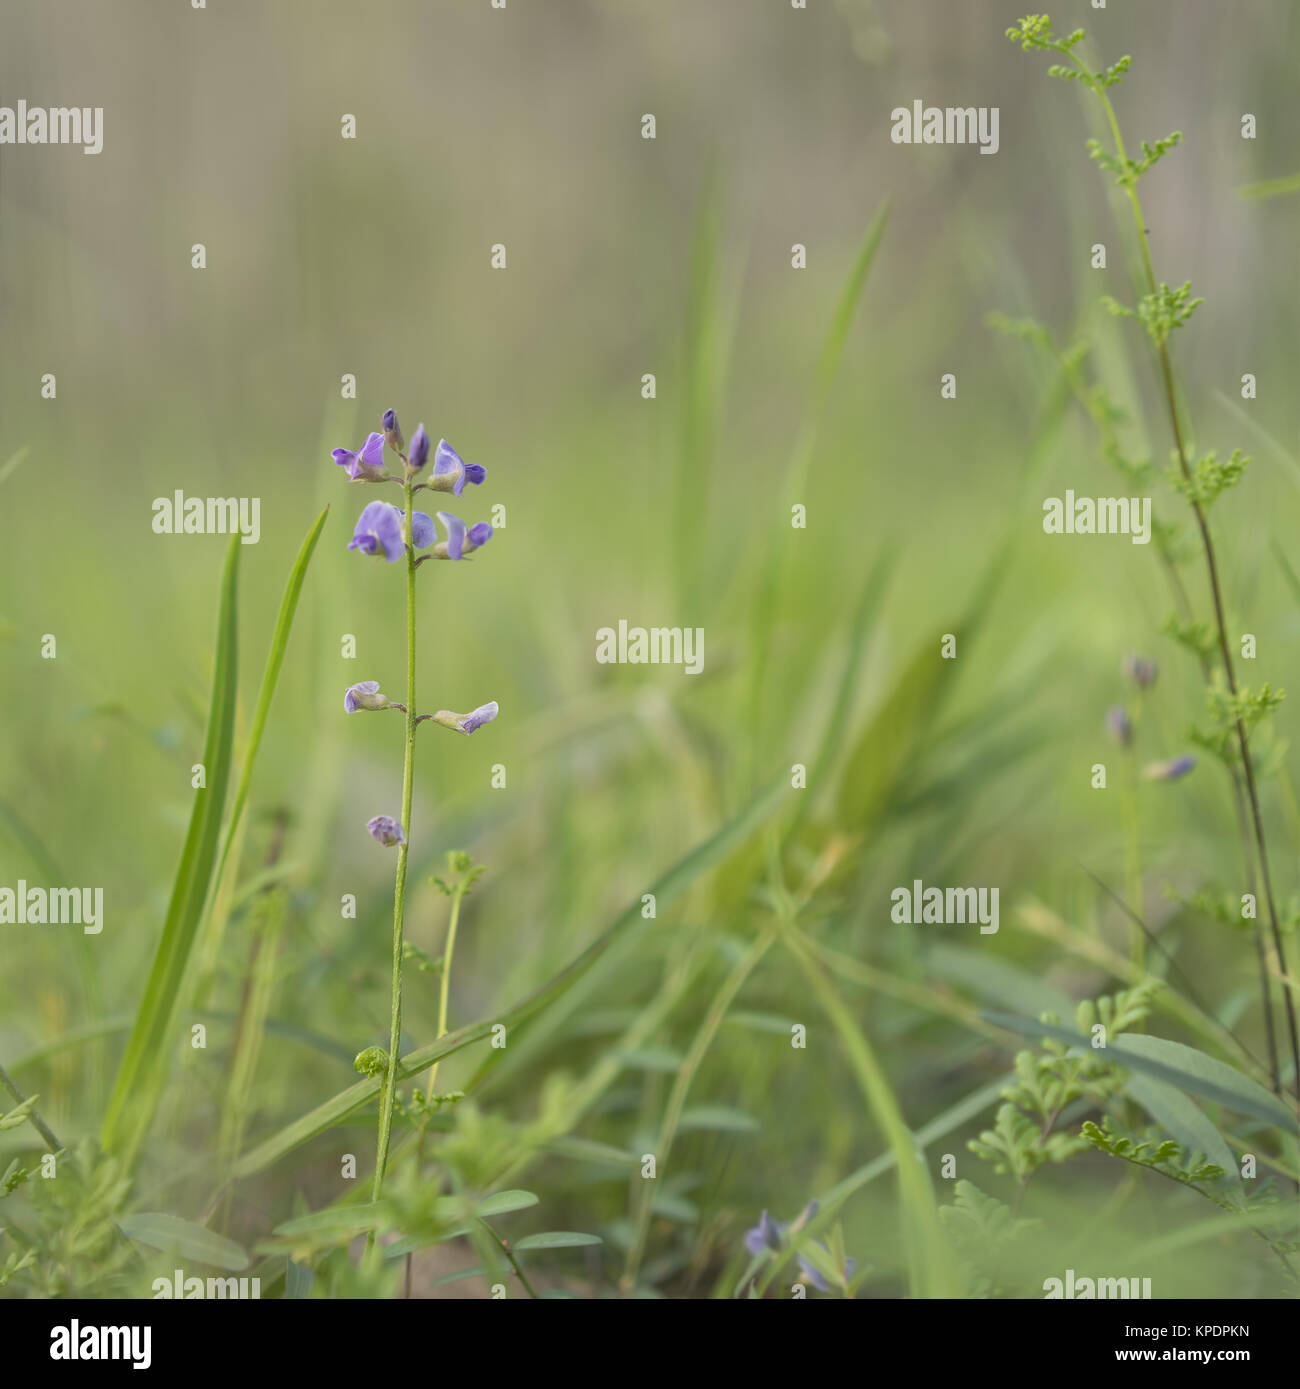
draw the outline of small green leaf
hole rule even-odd
[[[678,1127],[683,1132],[690,1130],[711,1130],[737,1133],[758,1131],[761,1127],[760,1122],[752,1116],[739,1110],[719,1105],[702,1105],[686,1110],[681,1116]]]
[[[287,1259],[286,1264],[284,1299],[289,1300],[304,1300],[309,1298],[315,1275],[312,1269],[291,1259]]]
[[[513,1249],[516,1253],[531,1250],[598,1245],[604,1243],[600,1237],[579,1232],[555,1231],[526,1236],[512,1245]]]
[[[238,1273],[249,1266],[249,1256],[241,1246],[197,1224],[166,1213],[139,1213],[124,1217],[118,1222],[122,1231],[136,1242],[167,1253],[173,1253],[210,1266]]]
[[[476,1205],[474,1212],[479,1218],[486,1218],[512,1212],[539,1204],[540,1198],[534,1193],[519,1189],[512,1189],[496,1193],[487,1197]]]

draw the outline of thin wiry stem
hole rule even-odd
[[[406,567],[407,682],[406,687],[406,734],[401,819],[402,841],[398,846],[394,898],[390,1042],[382,1092],[372,1200],[378,1201],[382,1193],[389,1152],[400,1048],[405,890],[410,839],[416,719],[415,653],[416,649],[415,584],[415,564],[412,540],[412,489],[409,477],[405,484],[404,534]],[[375,1237],[373,1229],[367,1237],[367,1254],[374,1250]]]
[[[1196,521],[1206,566],[1222,669],[1234,707],[1234,724],[1257,862],[1269,915],[1270,932],[1280,975],[1293,1064],[1293,1083],[1300,1088],[1300,1038],[1272,882],[1258,788],[1245,723],[1241,713],[1234,664],[1232,658],[1216,552],[1203,505],[1190,491],[1188,499]],[[1065,44],[1053,43],[1046,45],[1066,57],[1102,103],[1121,172],[1120,180],[1133,216],[1147,294],[1155,298],[1157,288],[1146,225],[1133,169],[1129,162],[1117,114],[1107,94]],[[1167,336],[1153,336],[1160,377],[1181,475],[1189,485],[1193,480],[1183,428]],[[1274,1088],[1280,1091],[1280,1073],[1274,1072]],[[1268,989],[1265,978],[1263,989],[1266,1010]]]

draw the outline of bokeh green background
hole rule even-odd
[[[1016,924],[1014,905],[1035,900],[1089,937],[1126,949],[1125,919],[1083,869],[1123,890],[1118,802],[1088,788],[1127,651],[1162,663],[1141,731],[1150,757],[1179,754],[1204,702],[1192,663],[1158,632],[1169,603],[1150,547],[1041,533],[1042,497],[1115,491],[1077,410],[1054,422],[1045,364],[985,326],[986,313],[1035,314],[1064,342],[1087,330],[1110,388],[1133,409],[1129,441],[1163,462],[1168,445],[1143,344],[1096,305],[1104,292],[1132,301],[1131,240],[1085,150],[1089,110],[1002,36],[1019,12],[1002,3],[770,0],[458,3],[27,3],[0,3],[0,101],[104,106],[104,149],[0,148],[0,467],[0,576],[0,878],[103,886],[107,925],[84,943],[70,927],[0,927],[0,1057],[17,1058],[89,1020],[131,1014],[156,943],[200,759],[223,540],[152,533],[155,496],[260,496],[263,536],[244,552],[240,685],[248,714],[284,578],[310,518],[330,503],[261,756],[241,877],[255,875],[279,813],[294,899],[273,1013],[337,1049],[273,1038],[258,1073],[253,1135],[276,1127],[351,1081],[350,1054],[386,1040],[391,861],[362,826],[399,805],[402,749],[396,720],[343,718],[342,690],[359,678],[402,686],[401,577],[343,548],[368,491],[344,487],[328,449],[358,444],[388,405],[489,470],[461,501],[467,522],[503,503],[508,523],[474,564],[420,570],[420,703],[463,710],[496,698],[502,715],[471,740],[424,730],[415,788],[411,937],[436,952],[443,910],[426,880],[448,847],[469,848],[490,870],[467,907],[453,993],[453,1023],[488,1016],[547,977],[765,780],[815,756],[851,646],[853,613],[872,562],[891,544],[897,557],[851,686],[854,737],[918,648],[953,627],[990,571],[998,580],[873,828],[808,927],[836,949],[936,997],[1037,1007],[1043,986],[1077,998],[1111,988],[1111,978]],[[1294,172],[1295,7],[1184,2],[1061,8],[1057,29],[1086,24],[1106,59],[1135,56],[1116,102],[1133,140],[1182,130],[1186,141],[1142,185],[1158,274],[1207,298],[1176,346],[1199,447],[1255,454],[1247,481],[1215,514],[1234,630],[1257,635],[1259,681],[1295,686],[1300,611],[1270,546],[1292,555],[1300,475],[1293,371],[1300,197],[1244,198],[1242,186]],[[884,1148],[827,1030],[809,1053],[728,1024],[691,1094],[754,1115],[755,1132],[683,1138],[682,1206],[651,1234],[665,1292],[707,1287],[762,1206],[784,1216]],[[1146,913],[1200,993],[1260,1049],[1250,942],[1164,897],[1239,876],[1224,775],[1204,761],[1190,778],[1142,792]],[[487,1111],[525,1120],[548,1074],[584,1073],[688,940],[712,950],[655,1043],[684,1050],[725,968],[726,948],[754,931],[753,890],[700,892],[648,934],[564,1036],[482,1098]],[[1006,1065],[1007,1049],[939,1014],[846,978],[842,986],[884,1050],[907,1117],[916,1126]],[[207,1052],[184,1054],[141,1181],[145,1206],[195,1216],[230,1037],[213,1022]],[[824,337],[868,222],[888,197],[892,209],[799,492],[808,529],[790,529],[787,491]],[[63,1136],[95,1133],[117,1035],[105,1049],[66,1048],[21,1076]],[[1004,920],[997,936],[892,926],[888,892],[913,880],[999,885]],[[1096,1219],[1115,1176],[1100,1159],[1038,1196],[1056,1242],[1042,1277],[1088,1258],[1061,1232],[1127,1251],[1120,1225]],[[240,1191],[236,1231],[255,1240],[304,1192],[314,1206],[337,1194],[337,1142],[327,1138]],[[891,145],[889,110],[915,101],[1001,108],[1001,150]],[[706,672],[595,663],[595,631],[618,623],[704,627]],[[550,1227],[601,1228],[616,1252],[628,1183],[539,1167]],[[1165,1292],[1238,1295],[1270,1287],[1264,1257],[1240,1242],[1154,1268]],[[580,1131],[637,1151],[664,1100],[665,1075],[630,1066]],[[881,1182],[846,1209],[849,1246],[892,1292],[899,1262],[891,1191]],[[801,1019],[815,1010],[796,974],[773,957],[736,1006]],[[1282,897],[1296,893],[1298,829],[1285,780],[1264,790]],[[212,1009],[234,1008],[248,960],[237,917],[221,944]],[[835,822],[835,766],[811,788],[810,853],[859,827]],[[408,981],[407,1044],[431,1037],[433,985]],[[583,1287],[605,1288],[619,1271],[617,1252],[569,1269]],[[1174,1229],[1187,1210],[1156,1192],[1137,1224]],[[448,1084],[466,1082],[477,1056],[447,1064]],[[756,608],[779,553],[775,604]],[[358,895],[359,920],[340,919],[341,894]],[[1239,400],[1243,372],[1258,376],[1258,400]]]

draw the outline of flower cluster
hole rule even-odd
[[[441,540],[433,518],[412,506],[414,494],[422,490],[448,492],[459,498],[467,485],[482,485],[487,470],[479,464],[467,464],[444,438],[433,450],[423,423],[416,428],[408,447],[393,409],[384,412],[381,431],[371,432],[358,450],[333,449],[332,460],[344,470],[350,482],[376,484],[395,482],[403,489],[406,508],[381,500],[370,501],[361,511],[347,548],[369,557],[381,557],[390,564],[406,559],[412,572],[429,557],[453,561],[466,559],[492,539],[493,527],[485,521],[469,525],[448,510],[434,512],[447,537]],[[382,694],[378,681],[368,680],[351,685],[344,694],[346,713],[395,709],[407,715],[412,728],[427,720],[468,735],[498,715],[497,702],[483,704],[466,715],[446,710],[420,715]],[[367,830],[379,843],[389,846],[406,844],[402,822],[381,814],[368,821]],[[402,464],[400,472],[389,470],[385,448]]]

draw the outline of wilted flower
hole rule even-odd
[[[405,549],[403,534],[403,512],[388,502],[374,501],[366,506],[357,521],[353,537],[347,547],[368,555],[383,554],[387,562],[392,563],[401,558]]]
[[[350,686],[345,694],[345,712],[350,713],[360,710],[381,710],[396,706],[391,705],[386,696],[379,692],[379,681],[364,681]]]
[[[417,428],[412,438],[408,462],[411,470],[417,470],[423,467],[427,461],[430,447],[430,443],[428,435],[422,422]]]
[[[336,464],[345,467],[351,480],[372,480],[386,476],[383,458],[383,448],[384,436],[372,431],[357,453],[341,448],[332,450],[332,456]]]
[[[401,825],[391,817],[382,815],[374,817],[368,822],[366,827],[369,833],[380,843],[386,846],[400,845],[405,842]]]
[[[789,1223],[774,1221],[764,1209],[758,1225],[747,1232],[745,1238],[746,1247],[755,1258],[766,1253],[779,1253],[787,1244],[792,1236],[797,1235],[811,1220],[819,1209],[816,1200],[809,1203],[795,1220]],[[820,1271],[802,1254],[796,1254],[796,1260],[803,1273],[819,1291],[829,1292],[829,1285]],[[846,1257],[842,1275],[846,1281],[857,1268],[856,1260]],[[819,1248],[829,1251],[823,1242],[816,1241]]]
[[[457,561],[488,542],[494,531],[488,522],[480,522],[467,529],[463,521],[451,513],[440,511],[435,514],[447,530],[448,538],[445,542],[439,542],[434,546],[433,553],[440,558]]]
[[[457,496],[461,495],[467,482],[479,485],[485,480],[486,468],[476,464],[466,465],[456,451],[443,439],[439,443],[435,456],[434,465],[428,486],[434,490],[449,491]]]
[[[1126,710],[1120,705],[1110,707],[1106,716],[1106,724],[1111,734],[1121,746],[1129,746],[1132,734],[1132,725]]]
[[[1188,754],[1161,762],[1149,764],[1143,770],[1142,776],[1148,780],[1177,780],[1193,769],[1197,761],[1196,756]]]
[[[466,716],[442,709],[432,716],[433,721],[469,735],[482,725],[495,719],[498,713],[498,703],[493,701],[476,708]]]
[[[1158,671],[1158,666],[1154,661],[1150,661],[1136,655],[1130,655],[1125,658],[1123,665],[1123,673],[1141,689],[1149,688],[1155,681]]]

